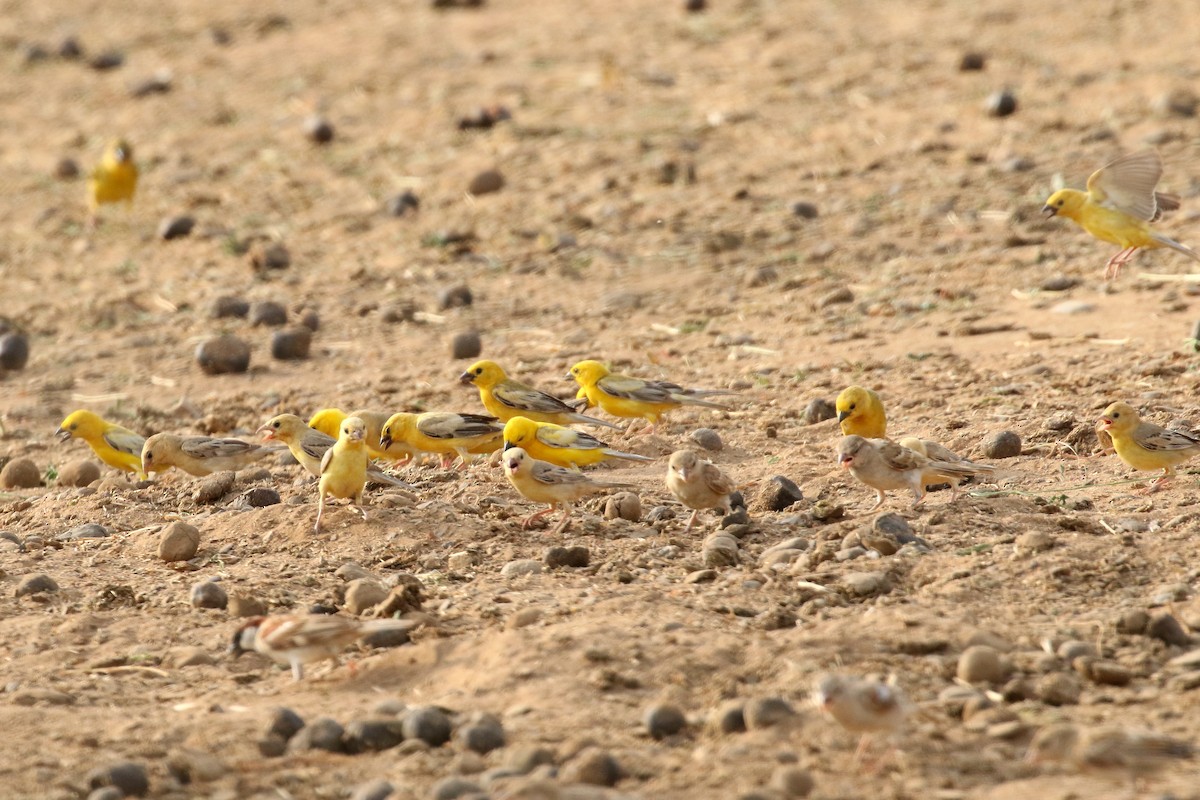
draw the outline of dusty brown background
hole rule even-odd
[[[1119,615],[1175,593],[1178,617],[1197,625],[1196,477],[1145,499],[1115,458],[1066,459],[1108,401],[1124,397],[1161,422],[1197,415],[1193,293],[1137,279],[1138,271],[1181,273],[1193,266],[1174,253],[1143,254],[1107,292],[1100,275],[1112,248],[1037,213],[1057,174],[1076,185],[1109,157],[1153,143],[1167,162],[1164,185],[1186,200],[1163,230],[1197,246],[1196,118],[1165,110],[1161,98],[1196,85],[1195,12],[1190,3],[911,2],[714,2],[708,13],[685,15],[681,3],[496,1],[479,10],[433,11],[426,2],[73,2],[0,4],[5,79],[0,84],[1,311],[32,334],[29,367],[0,379],[1,454],[59,467],[87,451],[50,436],[66,412],[87,406],[136,429],[246,433],[280,410],[306,415],[323,406],[476,410],[475,393],[456,384],[449,337],[471,327],[482,331],[485,353],[529,381],[569,393],[559,376],[578,358],[599,357],[640,375],[742,390],[730,414],[676,412],[654,437],[612,437],[619,448],[665,456],[701,424],[718,429],[727,447],[714,458],[753,494],[774,473],[795,478],[807,500],[782,515],[757,510],[738,565],[705,584],[683,582],[701,564],[699,537],[680,540],[681,519],[655,527],[585,518],[564,539],[590,547],[593,567],[509,580],[500,567],[561,542],[518,526],[529,510],[493,469],[417,472],[418,505],[388,507],[376,492],[367,524],[337,507],[325,537],[310,536],[316,497],[296,467],[269,466],[285,503],[263,509],[193,503],[193,480],[173,472],[144,489],[109,479],[94,493],[52,486],[0,495],[0,528],[47,541],[80,522],[100,522],[119,531],[107,540],[3,553],[0,651],[8,694],[50,689],[68,694],[71,706],[1,702],[4,796],[80,798],[88,769],[124,757],[149,765],[155,796],[269,797],[342,797],[343,787],[385,776],[413,799],[464,765],[458,745],[418,755],[258,757],[255,742],[273,705],[348,721],[386,698],[500,715],[513,745],[552,744],[564,762],[587,739],[614,753],[629,774],[620,790],[651,798],[733,797],[765,785],[781,760],[810,768],[819,798],[1114,797],[1123,786],[1020,764],[1027,734],[998,740],[940,711],[915,719],[897,760],[873,776],[852,769],[853,739],[806,706],[812,675],[827,669],[893,673],[916,701],[934,701],[972,635],[1000,638],[1025,674],[1068,667],[1037,659],[1043,639],[1095,639],[1138,677],[1124,689],[1085,683],[1080,704],[1054,710],[1033,699],[1009,707],[1029,729],[1049,720],[1116,721],[1200,739],[1196,692],[1182,690],[1169,660],[1187,649],[1114,632]],[[905,513],[931,554],[767,569],[758,560],[765,547],[797,534],[828,548],[869,522],[870,493],[835,469],[833,424],[805,425],[804,406],[855,381],[883,391],[898,434],[919,433],[969,453],[990,433],[1009,428],[1026,438],[1027,454],[1005,465],[1008,493]],[[344,668],[301,685],[252,656],[234,664],[221,653],[235,620],[189,607],[188,586],[209,576],[282,610],[336,597],[342,563],[421,576],[435,623],[411,647],[362,657],[356,678]],[[132,213],[107,208],[98,232],[85,231],[84,181],[53,178],[59,158],[90,166],[114,135],[133,142],[143,177]],[[267,330],[209,316],[214,299],[227,294],[318,310],[322,324],[308,362],[272,361]],[[805,715],[799,730],[719,736],[701,723],[725,698],[788,697]],[[227,330],[255,345],[249,375],[206,378],[191,361],[197,341]],[[172,570],[154,557],[159,527],[176,517],[193,521],[205,537],[199,570]],[[212,784],[172,789],[163,762],[180,747],[218,754],[230,769]],[[54,45],[74,33],[90,55],[116,48],[126,63],[106,73],[54,57],[27,64],[30,44]],[[662,699],[681,705],[696,722],[685,736],[656,744],[639,727],[643,708]],[[291,268],[257,277],[237,245],[275,239],[290,248]],[[666,501],[663,461],[619,472],[639,484],[646,509]],[[887,571],[893,590],[865,601],[844,591],[842,574]],[[498,102],[514,115],[489,132],[457,132],[457,118]],[[48,572],[63,588],[46,603],[12,597],[17,579]],[[182,212],[199,220],[192,237],[164,243],[153,235],[160,218]],[[420,195],[420,213],[397,220],[382,213],[383,200],[406,187]],[[163,67],[172,71],[171,92],[133,99],[128,88]],[[493,166],[506,176],[501,193],[467,197],[470,177]],[[1006,86],[1017,95],[1018,112],[1000,120],[984,112],[985,97]],[[315,111],[336,125],[334,142],[314,147],[300,126]],[[845,504],[847,520],[805,525],[814,498]],[[1154,791],[1198,798],[1194,772],[1173,771]],[[465,282],[475,305],[439,313],[438,292]],[[176,669],[171,655],[187,645],[211,652],[214,664]],[[389,324],[383,312],[408,302],[436,318]],[[446,557],[468,549],[480,557],[473,573],[449,575]],[[1031,555],[1017,544],[1030,531],[1049,534],[1054,547]],[[164,671],[106,674],[93,668],[116,659]],[[543,611],[535,625],[509,630],[505,619],[527,606]],[[833,600],[815,604],[798,580],[829,586]],[[130,587],[134,604],[103,607],[112,587]],[[959,71],[966,51],[987,54],[986,70]],[[797,616],[794,628],[766,630],[779,609]],[[440,245],[449,234],[472,234],[467,249]],[[818,219],[793,215],[795,201],[814,203]],[[821,302],[847,288],[851,302]]]

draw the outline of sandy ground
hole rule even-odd
[[[315,490],[299,468],[271,461],[212,505],[194,501],[195,480],[176,471],[139,486],[106,468],[98,485],[4,490],[0,497],[1,546],[2,795],[15,798],[84,798],[91,769],[130,759],[149,770],[152,797],[343,797],[366,780],[391,780],[397,798],[432,798],[435,783],[462,774],[492,797],[565,797],[590,746],[611,754],[623,771],[615,793],[662,798],[783,797],[780,769],[807,769],[815,798],[1048,798],[1129,796],[1128,783],[1021,761],[1033,731],[1047,722],[1113,723],[1200,741],[1195,663],[1173,661],[1198,646],[1196,475],[1150,496],[1116,458],[1091,455],[1099,409],[1123,397],[1161,424],[1198,415],[1194,291],[1138,273],[1187,273],[1185,256],[1145,252],[1107,289],[1101,271],[1113,248],[1038,212],[1045,196],[1122,152],[1153,144],[1166,162],[1163,186],[1185,200],[1161,229],[1199,245],[1196,117],[1173,111],[1196,83],[1194,9],[1185,1],[1084,7],[1016,0],[979,3],[713,2],[705,13],[685,14],[681,3],[523,1],[435,11],[428,2],[131,3],[9,2],[0,17],[6,72],[0,133],[0,312],[29,333],[29,365],[0,377],[1,458],[29,457],[47,475],[90,452],[51,435],[66,414],[84,406],[136,430],[248,435],[274,413],[349,408],[481,410],[449,348],[455,333],[479,330],[484,352],[521,378],[569,397],[562,373],[577,360],[597,357],[638,376],[737,390],[728,412],[679,410],[652,435],[613,432],[610,443],[659,460],[602,471],[638,485],[644,513],[668,505],[677,513],[651,521],[604,520],[593,500],[563,536],[519,527],[530,511],[494,466],[406,471],[417,499],[373,489],[368,522],[337,506],[314,537]],[[888,501],[928,546],[887,556],[849,548],[872,524],[871,493],[835,467],[836,423],[806,423],[805,406],[855,382],[883,393],[896,435],[918,433],[970,455],[1002,429],[1024,438],[1023,455],[1000,462],[1001,480],[949,503],[944,491],[914,512],[898,494]],[[261,657],[224,655],[237,618],[189,603],[190,585],[207,578],[279,612],[341,602],[347,561],[386,582],[408,573],[423,584],[425,624],[405,647],[364,651],[299,683]],[[257,746],[275,706],[349,723],[389,700],[499,717],[509,744],[480,758],[458,742],[354,756],[314,751],[264,759]],[[697,583],[705,530],[681,537],[684,515],[664,488],[665,457],[700,426],[717,430],[725,448],[709,455],[743,487],[752,516],[734,564]],[[892,676],[918,707],[892,754],[854,763],[855,739],[808,703],[814,676],[825,671]],[[105,208],[98,230],[86,229],[85,180],[54,177],[65,157],[88,170],[114,136],[131,140],[143,175],[133,209]],[[218,296],[275,301],[320,317],[309,360],[272,360],[269,329],[210,314]],[[1002,650],[1012,678],[989,687],[996,706],[967,716],[942,700],[965,648],[982,642]],[[712,723],[726,702],[784,698],[798,714],[786,725],[723,734]],[[193,362],[197,343],[227,331],[253,346],[249,373],[206,377]],[[1125,669],[1126,686],[1100,685],[1048,651],[1078,639]],[[588,547],[590,565],[510,578],[501,568],[563,544]],[[180,518],[201,529],[201,554],[176,566],[157,559],[159,531]],[[1198,798],[1195,763],[1166,769],[1139,796]],[[1138,609],[1183,623],[1175,645],[1116,625]],[[688,715],[684,731],[656,742],[641,723],[646,708],[665,702]],[[772,475],[790,476],[806,499],[779,513],[756,501]],[[91,56],[119,50],[124,64],[104,72],[54,54],[68,34]],[[515,779],[494,773],[537,745],[551,749],[555,765]],[[276,241],[291,252],[289,268],[256,273],[244,248]],[[458,120],[497,103],[512,113],[492,129],[459,131]],[[163,217],[194,216],[192,236],[165,242],[154,233]],[[493,167],[505,176],[499,193],[469,196],[471,177]],[[420,197],[419,212],[392,218],[383,203],[406,188]],[[984,101],[1007,86],[1018,99],[1015,115],[990,117]],[[335,126],[330,144],[306,140],[302,121],[316,113]],[[210,757],[212,769],[184,785],[168,763]],[[59,542],[59,534],[86,522],[107,526],[109,538]],[[283,503],[255,509],[243,500],[250,485],[278,488]],[[59,591],[16,598],[19,580],[47,573]],[[170,91],[134,98],[129,87],[169,69]],[[439,294],[464,284],[475,297],[470,307],[440,309]],[[1046,677],[1079,690],[1076,702],[1046,703]],[[797,559],[772,563],[767,548],[799,536]],[[986,55],[983,71],[958,69],[966,52]]]

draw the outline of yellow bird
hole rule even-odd
[[[573,504],[584,497],[612,488],[635,488],[632,484],[597,481],[582,473],[532,458],[523,448],[513,447],[505,450],[502,459],[506,476],[515,489],[525,498],[537,503],[547,503],[549,508],[531,515],[522,522],[522,529],[528,529],[539,519],[561,507],[565,508],[564,514],[553,533],[561,533],[569,523]]]
[[[61,440],[77,437],[84,440],[91,448],[97,457],[107,465],[135,475],[140,479],[145,479],[146,475],[142,468],[141,455],[145,440],[142,436],[121,426],[106,421],[96,414],[86,410],[77,410],[69,415],[54,434]]]
[[[871,439],[879,439],[886,438],[887,418],[881,398],[875,391],[856,385],[852,385],[843,390],[836,399],[835,406],[842,435],[855,435]]]
[[[161,472],[176,467],[194,476],[205,476],[218,472],[243,470],[270,453],[279,452],[278,448],[268,447],[234,438],[215,438],[203,436],[183,437],[167,433],[157,433],[146,439],[141,452],[141,464],[145,473]]]
[[[471,454],[494,452],[501,447],[503,426],[495,417],[469,413],[437,412],[415,413],[401,412],[391,416],[383,426],[380,444],[385,449],[390,449],[394,443],[401,443],[422,452],[442,455],[443,467],[448,466],[454,455],[458,455],[463,465],[469,463]]]
[[[563,467],[579,467],[598,463],[611,459],[619,459],[648,462],[654,459],[645,456],[616,450],[589,434],[570,428],[517,416],[504,424],[503,437],[506,448],[513,447],[523,448],[533,457]]]
[[[333,438],[338,436],[341,424],[347,417],[357,417],[363,420],[366,426],[365,439],[368,452],[372,458],[406,461],[412,458],[416,453],[415,449],[407,446],[400,442],[394,442],[390,448],[384,449],[380,445],[383,427],[391,413],[361,409],[346,413],[336,408],[327,408],[317,411],[308,422],[308,426]]]
[[[1156,491],[1175,475],[1174,468],[1200,453],[1200,438],[1179,431],[1171,430],[1141,420],[1136,410],[1124,402],[1113,402],[1105,410],[1096,429],[1108,432],[1118,456],[1123,462],[1137,470],[1163,470],[1163,475],[1151,482],[1149,491]]]
[[[507,422],[514,417],[521,416],[537,421],[565,425],[576,423],[620,429],[617,425],[578,413],[559,398],[509,378],[501,367],[494,362],[483,360],[474,364],[459,376],[463,384],[473,384],[479,390],[481,401],[488,412],[503,422]]]
[[[319,478],[321,473],[321,461],[336,441],[333,437],[309,427],[300,417],[292,414],[280,414],[268,421],[255,432],[263,435],[264,440],[276,440],[286,444],[294,458],[310,473]],[[368,479],[375,483],[407,488],[413,487],[372,465],[367,470]]]
[[[1153,230],[1148,223],[1157,220],[1164,210],[1179,208],[1179,197],[1154,191],[1164,170],[1161,159],[1155,150],[1145,150],[1123,156],[1103,166],[1089,177],[1086,192],[1070,189],[1057,190],[1047,200],[1042,210],[1047,217],[1061,215],[1074,221],[1094,237],[1124,248],[1107,262],[1104,279],[1112,280],[1119,276],[1121,267],[1130,261],[1137,249],[1153,249],[1168,247],[1200,261],[1200,253]]]
[[[350,417],[342,422],[339,437],[335,444],[326,451],[320,463],[319,496],[318,514],[313,532],[320,533],[325,500],[327,496],[350,500],[350,504],[361,514],[364,521],[368,518],[362,506],[363,495],[366,483],[369,458],[365,444],[366,425],[360,418]]]
[[[108,145],[98,165],[93,170],[88,181],[89,199],[89,224],[94,226],[98,219],[98,210],[101,205],[121,202],[125,202],[131,205],[134,198],[139,172],[133,160],[133,149],[124,139],[118,139]]]
[[[726,406],[703,399],[709,396],[730,394],[730,391],[689,389],[667,381],[649,381],[611,372],[601,362],[586,360],[573,365],[567,377],[574,379],[580,386],[579,396],[585,397],[590,405],[597,406],[613,416],[625,418],[642,418],[651,422],[650,433],[664,413],[685,404],[728,411]]]

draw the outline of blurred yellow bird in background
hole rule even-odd
[[[357,417],[365,423],[365,440],[368,452],[372,458],[382,458],[396,460],[406,460],[415,455],[415,450],[397,442],[389,449],[383,449],[380,445],[383,427],[391,413],[361,409],[347,413],[337,408],[326,408],[318,411],[309,419],[308,426],[333,438],[337,438],[343,421],[349,417]]]
[[[68,416],[54,434],[62,441],[74,437],[85,441],[101,461],[110,466],[135,475],[140,479],[146,478],[141,459],[145,438],[138,434],[119,425],[108,422],[95,413],[85,410],[77,410]]]
[[[1179,197],[1154,191],[1164,170],[1161,159],[1155,150],[1146,150],[1123,156],[1103,166],[1089,177],[1086,192],[1063,188],[1049,196],[1042,210],[1047,217],[1058,215],[1072,219],[1094,237],[1124,248],[1106,263],[1105,280],[1112,280],[1119,276],[1121,267],[1130,261],[1137,249],[1153,249],[1168,247],[1200,261],[1200,254],[1186,246],[1153,230],[1148,223],[1157,220],[1163,211],[1179,208]]]
[[[88,184],[89,198],[89,225],[94,227],[98,220],[98,210],[101,205],[123,202],[131,205],[135,195],[139,172],[133,160],[133,149],[126,140],[118,139],[109,144],[100,161],[90,175]]]

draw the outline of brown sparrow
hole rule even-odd
[[[910,705],[902,693],[892,684],[840,675],[828,674],[818,677],[814,687],[813,698],[815,704],[848,731],[862,735],[854,756],[857,762],[866,751],[872,733],[896,731],[902,726],[910,710]]]
[[[687,449],[674,452],[670,457],[666,480],[667,487],[678,500],[693,511],[683,532],[686,536],[695,522],[701,509],[720,509],[726,514],[731,512],[730,496],[736,489],[735,483],[715,465],[700,458],[696,452]]]
[[[914,496],[914,507],[924,502],[926,485],[946,481],[951,483],[953,501],[955,489],[959,480],[976,474],[995,471],[993,467],[968,461],[949,462],[930,459],[920,453],[886,439],[868,439],[855,435],[843,437],[838,448],[838,462],[841,467],[850,471],[859,481],[876,490],[877,500],[871,512],[883,504],[886,490],[909,488]]]
[[[253,650],[279,663],[290,665],[295,681],[303,679],[303,665],[326,659],[336,660],[338,654],[348,646],[368,634],[383,630],[408,629],[416,626],[412,621],[389,619],[363,620],[334,615],[310,614],[289,614],[255,617],[245,620],[234,633],[228,650],[236,657],[247,651]]]

